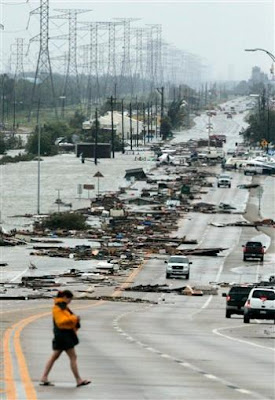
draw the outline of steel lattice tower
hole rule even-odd
[[[100,96],[100,89],[98,73],[98,64],[99,60],[98,47],[98,32],[99,22],[83,22],[86,26],[80,29],[83,30],[89,30],[90,34],[90,42],[87,47],[87,54],[89,58],[88,61],[88,74],[87,97],[88,101],[87,108],[87,114],[89,117],[91,113],[92,97],[98,103]],[[94,78],[94,85],[91,83]]]
[[[40,7],[39,7],[31,12],[30,15],[36,14],[40,14],[40,34],[32,39],[30,40],[33,41],[39,39],[40,45],[35,76],[32,93],[31,100],[30,108],[30,112],[29,119],[31,114],[33,102],[35,97],[38,80],[39,80],[38,109],[37,115],[39,116],[39,109],[41,102],[41,87],[44,86],[47,81],[51,81],[50,82],[52,97],[52,103],[57,117],[55,94],[52,75],[52,71],[49,52],[49,0],[40,0]]]
[[[157,81],[157,85],[161,86],[163,83],[163,76],[162,47],[162,25],[160,24],[156,24],[155,26],[156,34],[155,53],[155,74]]]
[[[63,36],[59,36],[59,38],[68,38],[68,49],[67,68],[65,80],[63,90],[63,96],[66,97],[68,93],[69,78],[73,76],[75,77],[75,87],[71,87],[71,95],[76,96],[79,103],[81,103],[80,87],[79,80],[77,65],[77,14],[84,13],[91,10],[75,9],[57,9],[55,10],[63,14],[52,17],[55,19],[68,19],[69,23],[69,30],[68,35]]]
[[[105,86],[103,90],[103,95],[107,96],[105,95],[112,93],[116,96],[117,78],[117,74],[116,76],[117,68],[116,63],[117,59],[116,54],[116,26],[120,24],[119,22],[108,22],[102,21],[104,22],[98,22],[98,25],[104,29],[108,29],[108,52],[107,71],[107,75],[105,83]]]
[[[147,29],[147,34],[146,41],[147,39],[146,48],[146,75],[150,82],[150,90],[151,92],[156,85],[155,83],[154,68],[154,51],[153,30],[153,26],[150,25]]]
[[[16,38],[16,63],[14,79],[16,80],[23,77],[24,79],[24,66],[23,62],[24,58],[24,39],[22,38]]]
[[[135,70],[135,80],[137,85],[137,89],[140,90],[144,91],[144,70],[143,57],[143,53],[144,47],[143,49],[144,29],[142,28],[135,28],[135,29],[131,31],[135,34],[135,58],[134,62]]]
[[[116,18],[123,26],[123,52],[121,68],[120,77],[120,89],[122,86],[122,82],[125,81],[125,78],[128,77],[130,81],[131,96],[133,93],[133,81],[132,77],[131,58],[131,22],[138,20],[138,18]]]

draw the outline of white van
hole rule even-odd
[[[206,157],[208,160],[212,160],[223,159],[225,156],[225,154],[223,150],[221,149],[215,148],[217,149],[209,149],[206,153]]]

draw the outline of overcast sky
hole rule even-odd
[[[271,59],[265,54],[261,52],[250,53],[244,52],[244,48],[264,48],[273,53],[275,48],[274,44],[275,30],[274,19],[275,15],[275,0],[242,1],[232,0],[203,0],[199,1],[193,0],[186,1],[182,0],[150,1],[146,0],[128,1],[106,1],[50,0],[50,14],[54,14],[53,9],[58,8],[68,8],[93,9],[90,13],[84,14],[78,19],[94,21],[106,21],[119,17],[126,17],[141,18],[134,25],[144,26],[146,24],[162,24],[163,32],[163,39],[181,49],[186,50],[201,56],[205,64],[210,65],[212,73],[211,80],[229,79],[249,79],[252,66],[258,65],[268,74],[271,64]],[[4,30],[0,30],[2,62],[2,70],[6,67],[10,52],[10,45],[15,42],[15,38],[24,37],[27,44],[31,37],[39,33],[39,15],[32,16],[28,31],[26,28],[30,12],[40,5],[40,1],[30,0],[26,5],[26,0],[0,0],[0,21],[4,26]],[[51,25],[50,35],[55,35],[54,26]]]

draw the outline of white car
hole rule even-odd
[[[186,256],[182,256],[174,255],[176,256],[171,256],[168,261],[169,262],[165,261],[165,263],[169,263],[168,264],[166,268],[166,278],[170,278],[172,276],[183,276],[187,278],[185,279],[189,279],[190,273],[190,264],[192,264]]]
[[[218,176],[217,185],[218,187],[222,187],[222,186],[226,187],[231,188],[231,178],[232,180],[231,176],[230,176],[226,174],[222,174]]]
[[[275,289],[271,287],[254,287],[250,292],[247,300],[244,306],[244,316],[243,323],[249,323],[251,319],[271,319],[275,321]]]

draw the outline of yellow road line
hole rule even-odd
[[[25,389],[26,399],[37,400],[36,392],[30,376],[25,357],[21,346],[20,339],[20,335],[23,328],[30,323],[37,319],[51,314],[50,311],[46,313],[40,314],[36,316],[29,317],[17,324],[14,336],[14,347],[17,357],[21,379],[23,383]]]
[[[12,328],[8,328],[4,333],[3,341],[3,345],[4,361],[5,361],[4,368],[4,379],[6,388],[6,392],[7,400],[14,400],[17,398],[16,393],[16,388],[15,383],[13,379],[13,370],[12,359],[10,349],[10,340],[12,333]]]
[[[136,276],[141,270],[143,268],[143,264],[140,264],[139,267],[132,271],[132,272],[126,280],[120,287],[120,288],[113,292],[112,297],[116,297],[120,295],[122,290],[129,286],[133,281]]]
[[[51,312],[37,314],[26,318],[16,323],[6,330],[4,334],[3,347],[4,357],[5,361],[4,368],[4,375],[5,379],[7,400],[17,400],[16,386],[13,377],[13,370],[12,359],[10,349],[10,342],[11,336],[14,330],[14,347],[16,356],[18,361],[20,376],[24,386],[27,400],[37,400],[35,388],[31,379],[24,354],[21,347],[20,336],[23,329],[29,324],[40,318],[51,314]],[[138,268],[133,271],[119,289],[115,291],[112,295],[114,297],[118,296],[124,288],[130,284],[143,267],[142,263]],[[101,305],[107,302],[103,300],[101,300],[91,305],[79,306],[74,309],[82,309]]]

